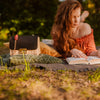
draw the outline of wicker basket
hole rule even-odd
[[[10,47],[10,55],[14,55],[25,54],[38,55],[40,54],[40,38],[35,36],[20,36],[17,41],[13,39],[15,38],[13,37],[11,37],[10,40],[9,49]]]

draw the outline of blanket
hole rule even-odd
[[[13,64],[14,65],[18,65],[28,63],[42,63],[46,64],[55,63],[63,63],[63,60],[60,59],[56,57],[51,56],[46,54],[34,55],[15,55],[11,56],[8,54],[9,55],[5,55],[1,56],[1,63],[0,61],[1,65],[3,62],[3,65],[7,64],[8,65]]]

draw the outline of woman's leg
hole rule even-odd
[[[87,17],[89,16],[89,12],[88,11],[84,11],[81,16],[81,17],[80,21],[83,22],[84,22]]]

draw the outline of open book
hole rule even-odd
[[[87,59],[83,58],[79,58],[71,57],[66,58],[66,60],[68,63],[69,64],[100,64],[100,58],[96,56],[88,56],[88,58]]]

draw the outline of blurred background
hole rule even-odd
[[[51,28],[53,24],[54,20],[54,17],[56,13],[58,5],[65,0],[0,0],[0,44],[1,44],[6,41],[9,41],[9,37],[15,35],[15,34],[22,35],[30,35],[35,34],[39,35],[41,39],[45,39],[45,38],[49,39],[51,38],[50,34]],[[85,22],[89,23],[94,30],[94,34],[96,45],[100,45],[100,10],[100,0],[79,0],[81,3],[83,8],[82,11],[87,10],[88,10],[90,14],[88,18],[87,18]]]

